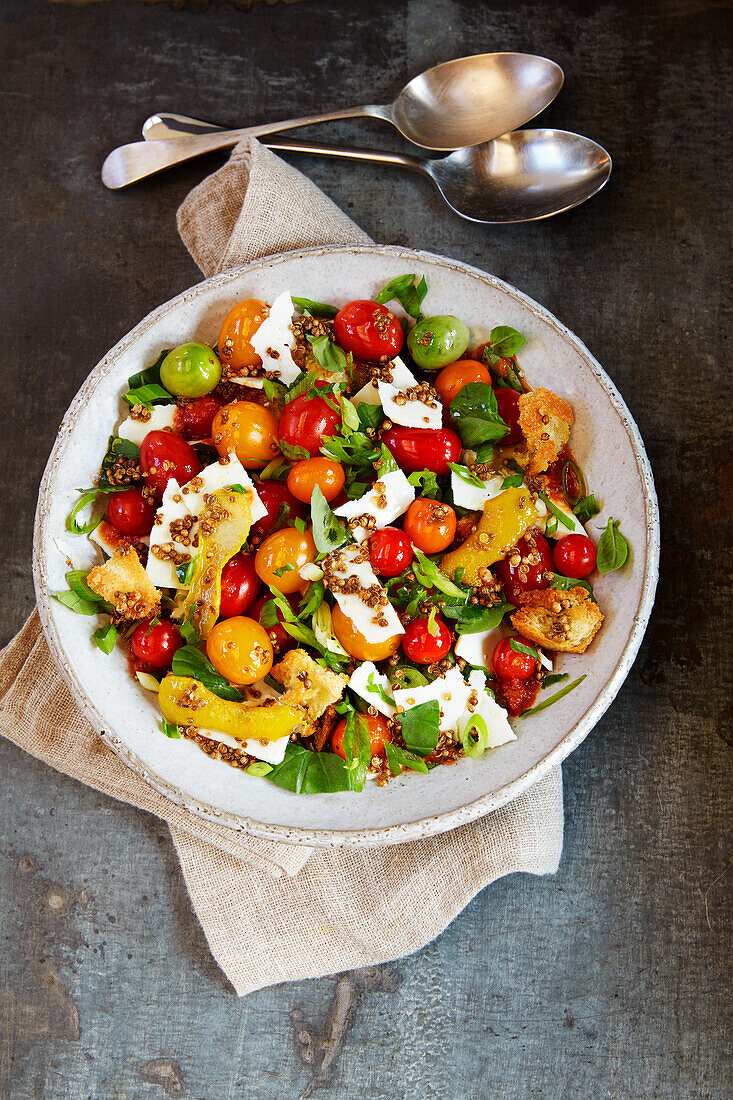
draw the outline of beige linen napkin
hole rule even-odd
[[[415,951],[437,936],[481,889],[497,878],[516,870],[542,875],[556,871],[562,848],[563,818],[561,773],[558,767],[519,798],[484,819],[435,838],[383,849],[315,849],[259,840],[195,816],[165,799],[110,752],[78,710],[63,676],[53,663],[35,611],[20,632],[0,654],[0,732],[25,751],[93,788],[159,816],[169,825],[192,902],[215,958],[240,995],[277,982],[317,976],[391,960]],[[264,255],[322,243],[368,243],[370,239],[311,182],[256,142],[238,147],[227,164],[197,187],[178,210],[178,226],[185,244],[206,276]]]

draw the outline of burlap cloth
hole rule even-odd
[[[519,798],[484,819],[435,838],[382,849],[314,849],[255,839],[206,821],[167,801],[113,755],[78,711],[64,679],[52,659],[35,611],[19,633],[0,654],[0,732],[25,751],[93,788],[152,813],[168,823],[192,902],[213,954],[239,995],[274,983],[317,976],[391,960],[412,953],[436,937],[480,890],[499,877],[518,870],[543,875],[556,871],[562,849],[563,815],[561,772],[558,767]],[[256,142],[238,147],[227,164],[195,188],[177,212],[180,235],[206,277],[273,252],[326,243],[368,243],[370,239],[309,180]]]

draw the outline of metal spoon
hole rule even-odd
[[[612,162],[607,152],[591,139],[564,131],[548,129],[529,130],[512,132],[485,144],[457,150],[446,157],[430,159],[373,150],[307,143],[294,139],[277,139],[264,142],[269,148],[280,151],[302,152],[360,160],[409,168],[429,177],[453,211],[471,221],[486,223],[505,223],[538,220],[570,209],[589,199],[604,186],[611,174]],[[214,125],[184,116],[161,113],[148,119],[142,128],[146,139],[152,142],[173,135],[214,129]]]
[[[476,55],[443,63],[413,78],[390,105],[364,105],[306,117],[263,124],[237,130],[178,138],[174,145],[135,143],[116,148],[106,159],[102,169],[102,181],[111,189],[121,188],[165,168],[210,151],[234,145],[245,136],[259,136],[331,120],[367,116],[381,118],[391,123],[411,142],[429,149],[449,150],[486,141],[525,123],[546,107],[558,94],[564,79],[562,69],[550,60],[539,56],[515,53],[493,53]]]

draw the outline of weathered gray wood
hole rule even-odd
[[[730,63],[724,5],[684,0],[644,4],[425,0],[278,4],[93,2],[85,4],[8,0],[1,6],[4,269],[0,460],[5,477],[0,545],[4,570],[2,641],[11,637],[33,605],[29,563],[35,491],[60,418],[79,384],[99,357],[146,312],[199,277],[175,235],[174,208],[216,157],[115,195],[103,190],[97,173],[107,149],[134,136],[146,114],[162,106],[233,124],[365,98],[379,101],[425,64],[481,49],[527,49],[555,57],[567,70],[566,88],[542,121],[589,134],[608,147],[616,166],[608,190],[572,215],[532,226],[482,229],[452,218],[426,184],[404,175],[314,159],[296,161],[376,238],[457,256],[505,277],[547,305],[584,338],[620,386],[648,444],[663,509],[664,544],[659,601],[640,658],[614,706],[566,766],[567,837],[563,864],[555,879],[508,878],[485,891],[438,941],[414,957],[377,970],[266,990],[238,1002],[214,965],[186,897],[166,832],[158,822],[98,796],[2,743],[2,936],[0,1097],[283,1099],[318,1090],[323,1096],[395,1100],[554,1097],[722,1100],[730,1095],[729,890],[730,614],[730,395],[723,291],[728,278],[724,74]],[[336,139],[398,148],[399,139],[376,121],[332,126]]]

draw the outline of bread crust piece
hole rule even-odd
[[[527,442],[529,459],[526,469],[529,476],[545,471],[557,458],[561,449],[568,441],[571,427],[574,421],[574,415],[571,407],[562,397],[543,387],[519,396],[519,425]]]
[[[329,705],[339,700],[348,682],[348,677],[334,672],[317,664],[307,653],[300,649],[294,649],[285,654],[281,661],[272,669],[272,674],[286,689],[279,702],[283,705],[304,707],[311,722],[320,717]]]
[[[572,653],[584,653],[600,627],[604,617],[597,604],[592,601],[586,589],[579,586],[565,591],[553,589],[538,590],[527,593],[522,607],[511,616],[512,625],[528,640],[548,650]]]
[[[160,593],[148,576],[141,563],[134,547],[130,546],[118,550],[103,564],[92,569],[87,578],[87,584],[95,592],[114,607],[116,621],[123,622],[148,618],[159,614],[161,609]]]

